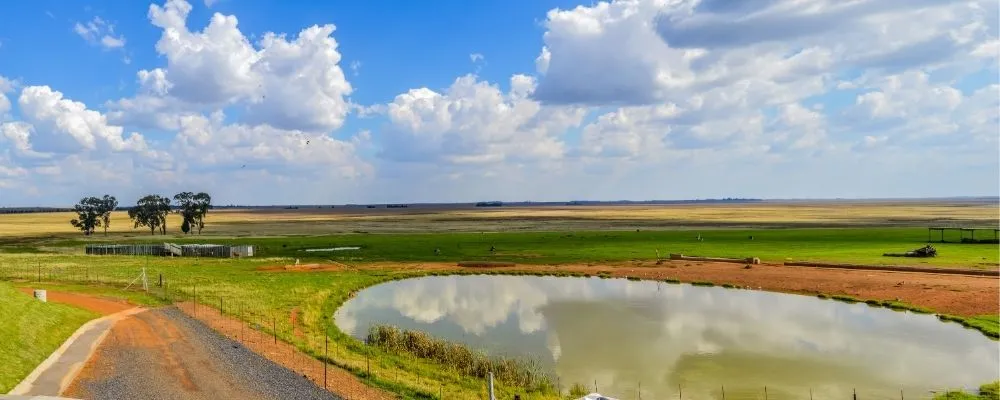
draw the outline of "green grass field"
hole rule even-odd
[[[80,326],[97,315],[91,312],[60,304],[39,302],[28,296],[19,292],[10,283],[0,282],[0,322],[0,362],[0,393],[8,392],[56,349]]]
[[[373,348],[343,334],[330,323],[329,316],[356,291],[381,282],[426,274],[419,265],[380,269],[350,269],[317,273],[277,273],[257,270],[260,266],[289,264],[298,257],[303,263],[330,260],[358,266],[372,262],[451,262],[463,260],[483,260],[512,261],[525,264],[606,263],[655,259],[657,249],[664,258],[670,253],[725,257],[761,257],[764,261],[780,262],[786,259],[849,263],[926,265],[961,268],[996,269],[998,260],[998,245],[935,244],[940,256],[933,259],[882,258],[881,253],[906,251],[926,244],[926,230],[917,228],[783,229],[672,231],[539,232],[410,234],[357,234],[252,238],[168,237],[172,243],[237,243],[258,245],[258,257],[243,259],[175,258],[82,255],[82,245],[105,240],[99,236],[88,241],[62,237],[0,240],[0,279],[16,280],[22,284],[133,298],[138,303],[157,304],[163,301],[122,291],[124,286],[135,279],[141,269],[146,267],[153,290],[174,300],[191,299],[196,292],[200,303],[229,312],[242,311],[238,318],[259,323],[271,332],[268,320],[276,327],[276,336],[320,357],[325,329],[331,329],[331,361],[355,373],[367,383],[415,398],[434,398],[441,390],[451,398],[475,398],[481,391],[482,382],[452,371],[449,366],[403,354],[393,354]],[[163,242],[163,236],[150,237],[112,238],[110,242]],[[303,337],[296,336],[289,319],[293,309],[299,309]],[[360,250],[320,253],[302,249],[359,246]],[[967,322],[996,327],[996,317],[988,316]],[[555,399],[552,393],[528,393],[523,399]],[[166,281],[165,288],[156,286],[161,273]],[[365,354],[369,354],[373,373],[369,374]],[[496,245],[496,254],[491,255],[489,248]],[[699,232],[705,240],[694,239]]]
[[[664,258],[671,252],[689,255],[724,257],[759,257],[766,262],[780,262],[788,260],[857,263],[884,265],[926,265],[982,269],[995,269],[1000,261],[1000,246],[993,244],[933,244],[938,250],[939,257],[928,259],[882,257],[884,252],[902,252],[920,247],[927,242],[927,230],[918,228],[845,228],[841,229],[784,229],[676,231],[538,232],[415,234],[355,234],[316,236],[291,236],[262,238],[136,237],[112,241],[116,243],[135,242],[218,243],[252,244],[258,246],[258,255],[264,257],[288,257],[306,260],[330,260],[364,262],[387,261],[414,262],[476,260],[492,259],[530,264],[590,263],[654,259],[657,249]],[[50,241],[0,240],[0,250],[7,252],[81,251],[85,241],[71,239]],[[361,250],[321,252],[306,252],[302,250],[357,245]],[[496,245],[496,255],[490,255],[490,245]],[[435,255],[434,248],[441,249],[440,255]],[[700,232],[704,241],[695,240]]]

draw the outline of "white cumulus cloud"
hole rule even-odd
[[[339,64],[341,59],[336,40],[332,36],[335,28],[332,24],[314,25],[301,30],[296,37],[290,38],[283,34],[267,32],[254,44],[239,29],[236,16],[215,13],[203,31],[191,32],[186,25],[192,6],[184,0],[168,0],[164,6],[150,5],[149,20],[163,31],[155,49],[168,61],[165,67],[139,71],[138,79],[144,92],[133,98],[120,100],[110,105],[117,120],[157,127],[176,126],[163,121],[174,120],[176,114],[186,111],[207,111],[230,106],[243,108],[245,123],[265,124],[282,129],[316,131],[329,131],[340,127],[351,107],[347,98],[353,90]]]
[[[116,49],[124,47],[126,43],[125,37],[120,34],[116,35],[114,29],[114,25],[109,23],[98,17],[94,17],[91,21],[85,22],[76,22],[73,27],[74,32],[91,44],[100,46],[105,49]]]

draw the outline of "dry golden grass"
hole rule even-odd
[[[318,234],[358,231],[380,232],[425,231],[528,230],[597,229],[636,226],[651,228],[665,228],[688,225],[793,225],[802,224],[840,226],[996,226],[1000,213],[996,204],[960,202],[946,203],[827,202],[822,203],[693,204],[681,205],[593,206],[566,206],[483,208],[332,209],[214,210],[209,213],[205,235],[263,235]],[[76,215],[68,213],[0,214],[0,237],[63,235],[79,233],[68,223]],[[147,228],[134,229],[125,212],[115,212],[109,232],[118,235],[141,235],[150,233]],[[179,233],[180,215],[172,214],[168,219],[168,232]]]

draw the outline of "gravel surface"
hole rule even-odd
[[[252,352],[239,343],[220,335],[201,323],[192,319],[174,307],[151,310],[132,316],[117,323],[104,343],[99,347],[65,395],[85,399],[243,399],[340,399],[303,377]]]

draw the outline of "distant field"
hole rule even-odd
[[[512,261],[523,265],[512,268],[560,273],[572,271],[613,271],[617,276],[661,268],[662,277],[705,276],[704,264],[676,262],[653,266],[657,253],[665,259],[671,253],[723,257],[759,257],[766,262],[779,263],[788,260],[872,264],[932,266],[996,270],[1000,262],[1000,244],[934,244],[940,255],[934,259],[882,258],[884,252],[902,252],[923,246],[928,238],[927,226],[997,226],[997,204],[961,202],[938,204],[872,203],[677,205],[653,206],[588,206],[428,209],[378,209],[218,210],[210,211],[204,236],[178,234],[179,217],[173,214],[168,222],[169,234],[151,236],[148,230],[133,229],[125,213],[115,213],[110,236],[85,237],[68,225],[72,213],[0,214],[0,279],[35,285],[61,284],[64,289],[123,295],[122,289],[145,269],[155,289],[185,298],[196,293],[205,305],[237,307],[246,321],[270,317],[278,337],[306,349],[319,349],[334,310],[359,289],[391,279],[458,270],[454,262],[468,260]],[[994,310],[996,300],[979,294],[990,290],[968,288],[967,282],[994,284],[995,280],[978,277],[934,275],[937,281],[908,293],[896,286],[858,288],[872,278],[853,272],[821,270],[791,286],[785,274],[758,283],[767,290],[848,295],[877,300],[904,298],[918,306],[944,305],[977,324],[995,329],[995,315],[953,310]],[[474,398],[481,393],[482,382],[450,372],[442,365],[377,351],[370,365],[380,371],[374,380],[361,370],[368,367],[371,350],[333,326],[333,359],[352,368],[356,375],[377,386],[446,394],[451,398]],[[177,243],[236,243],[257,245],[257,257],[238,259],[90,256],[82,254],[86,243],[172,242]],[[725,264],[730,267],[716,283],[727,283],[736,273],[751,277],[769,270],[800,274],[795,268],[769,266],[745,270],[741,265]],[[304,264],[340,262],[329,270],[285,273],[283,268],[261,268],[293,264],[297,258]],[[339,247],[359,247],[341,251],[304,251]],[[552,264],[556,267],[534,267],[526,264]],[[161,275],[167,285],[157,286]]]
[[[998,204],[978,202],[927,203],[909,202],[894,203],[877,202],[826,202],[818,203],[687,204],[681,205],[603,206],[572,206],[429,209],[389,209],[215,210],[210,212],[204,234],[216,236],[260,236],[370,232],[465,232],[488,231],[571,231],[645,229],[656,230],[699,227],[810,227],[895,226],[924,227],[933,225],[954,226],[996,226],[1000,216]],[[67,222],[75,216],[71,213],[0,214],[0,237],[67,236],[80,234]],[[119,235],[149,235],[148,229],[134,229],[125,212],[115,212],[109,232]],[[171,215],[168,221],[168,232],[179,235],[180,215]]]
[[[729,257],[759,257],[766,262],[779,263],[788,260],[895,265],[936,266],[982,269],[997,269],[1000,246],[993,244],[934,243],[940,256],[926,259],[882,257],[884,252],[902,252],[924,246],[928,232],[922,228],[790,228],[785,229],[741,229],[606,231],[544,232],[347,234],[331,235],[228,238],[191,236],[170,238],[173,243],[235,243],[256,245],[258,257],[284,257],[318,261],[331,260],[353,263],[393,261],[408,262],[479,260],[510,261],[527,264],[549,264],[619,262],[655,259],[657,250],[664,259],[671,253],[702,256]],[[87,241],[80,238],[7,242],[0,240],[0,253],[54,253],[80,256]],[[131,238],[118,238],[114,243],[164,241],[162,236],[138,236]],[[357,250],[307,252],[306,249],[328,249],[337,247],[361,247]],[[84,257],[90,262],[101,262],[104,257]],[[496,246],[495,254],[490,253],[490,246]],[[702,234],[702,242],[695,238]]]

